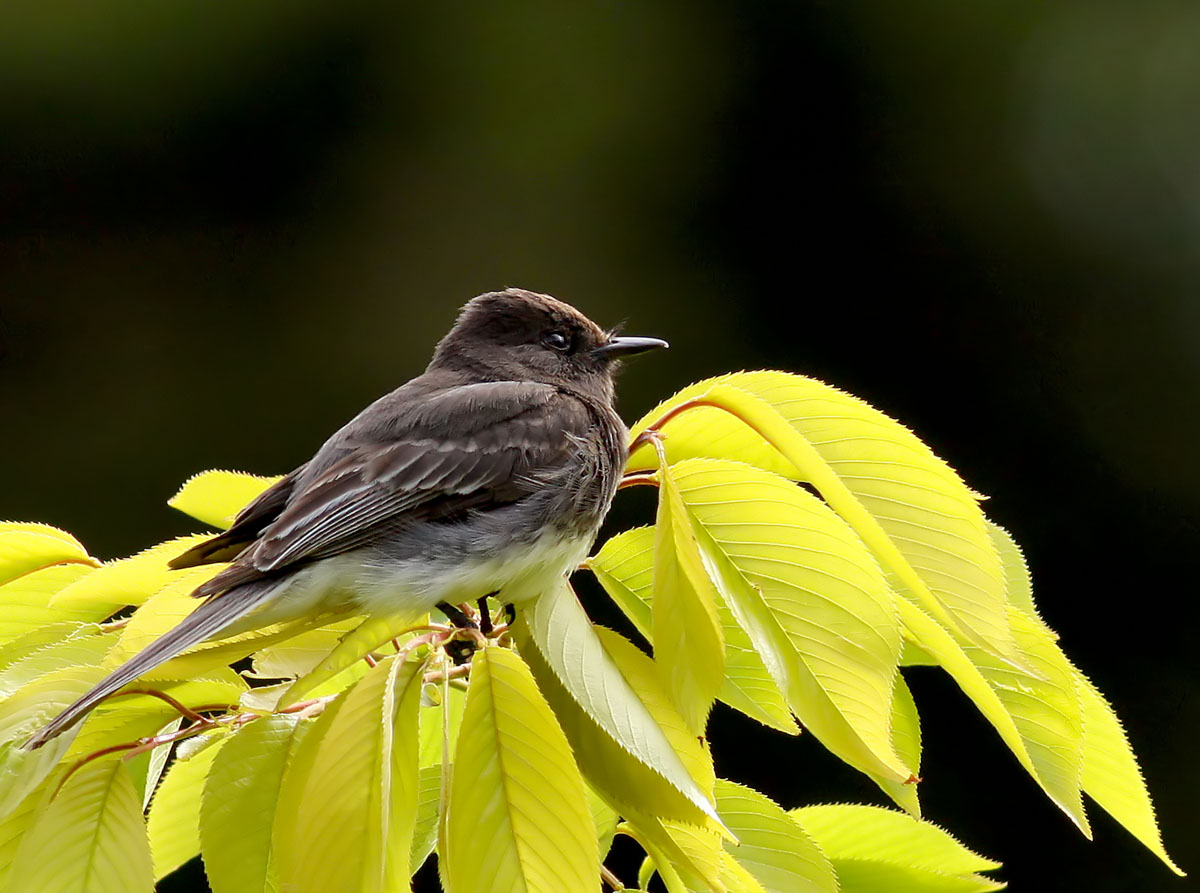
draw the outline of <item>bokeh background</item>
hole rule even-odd
[[[1185,2],[978,0],[969,4],[786,0],[552,4],[517,0],[497,4],[186,0],[152,3],[6,3],[0,32],[0,517],[45,520],[76,532],[98,556],[119,556],[195,526],[163,505],[183,478],[208,466],[276,473],[292,468],[359,407],[416,373],[467,297],[511,283],[554,293],[631,332],[669,337],[673,350],[632,362],[622,382],[622,408],[629,419],[697,377],[742,368],[775,367],[809,374],[851,390],[909,424],[990,500],[986,510],[1025,544],[1042,610],[1076,661],[1116,702],[1143,762],[1170,848],[1184,867],[1200,873],[1196,556],[1200,511],[1200,54],[1200,8]],[[1027,779],[963,696],[931,670],[910,675],[925,725],[925,813],[997,859],[1015,890],[1179,891],[1187,888],[1095,808],[1096,843],[1087,843]],[[881,797],[808,739],[786,740],[719,711],[712,731],[720,770],[792,804]],[[162,885],[169,890],[204,890],[202,874],[191,870]],[[646,509],[633,498],[615,511],[624,522]]]

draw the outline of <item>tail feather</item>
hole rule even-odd
[[[72,726],[104,699],[124,686],[193,646],[211,638],[264,602],[274,587],[269,585],[251,585],[237,588],[205,602],[181,622],[113,672],[67,708],[25,743],[26,749],[37,749]]]

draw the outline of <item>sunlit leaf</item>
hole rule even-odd
[[[972,852],[939,827],[905,814],[881,808],[847,804],[837,804],[798,808],[788,814],[815,840],[835,868],[842,893],[884,893],[888,891],[920,893],[970,893],[1002,889],[1004,885],[975,873],[999,869],[999,863]]]
[[[1152,803],[1131,747],[1115,712],[1092,682],[1077,669],[1072,668],[1082,702],[1084,729],[1082,777],[1083,788],[1089,796],[1178,875],[1185,873],[1173,863],[1163,846]]]
[[[718,810],[739,841],[739,845],[726,844],[726,851],[769,893],[837,893],[838,888],[833,869],[823,852],[783,809],[768,798],[746,787],[724,779],[717,781],[715,787]]]
[[[725,648],[720,620],[716,608],[716,594],[704,568],[687,510],[669,467],[659,470],[659,495],[655,534],[652,622],[656,664],[666,683],[674,703],[693,734],[703,735],[712,703],[723,683]]]
[[[116,759],[89,762],[72,775],[22,838],[9,878],[10,889],[43,893],[139,893],[153,891],[154,877],[146,828],[142,818],[141,800],[123,762]]]
[[[587,804],[583,782],[566,739],[525,664],[513,651],[493,646],[475,654],[451,787],[445,839],[439,843],[439,857],[444,860],[449,893],[472,893],[487,889],[550,893],[598,888],[599,859],[595,830]]]
[[[113,611],[128,605],[140,606],[152,595],[183,572],[168,569],[166,562],[209,537],[198,535],[177,538],[157,545],[128,558],[108,562],[64,588],[50,599],[51,607],[89,607]]]
[[[878,567],[853,531],[820,501],[779,476],[743,464],[713,460],[686,460],[675,468],[681,493],[695,524],[701,555],[725,602],[748,634],[795,714],[827,748],[858,769],[902,783],[914,774],[895,753],[890,732],[894,681],[899,653],[899,631],[894,600]]]
[[[585,783],[585,789],[588,805],[596,830],[600,860],[606,858],[612,844],[620,818],[617,812],[589,785]]]
[[[276,813],[273,848],[279,856],[278,871],[282,887],[297,892],[348,889],[370,893],[408,889],[408,862],[417,807],[418,761],[417,718],[421,684],[421,663],[385,657],[370,673],[331,703],[298,745],[285,775]]]
[[[422,767],[418,775],[418,800],[410,858],[410,873],[415,874],[433,851],[437,843],[439,811],[442,786],[442,768],[439,764]]]
[[[55,641],[25,650],[19,657],[15,652],[0,672],[0,699],[8,697],[25,685],[46,674],[63,668],[98,664],[104,655],[116,640],[116,635],[102,633],[98,624],[72,624],[73,630]],[[11,644],[15,647],[27,642],[33,634],[28,634]],[[61,629],[64,624],[55,624]]]
[[[220,470],[211,470],[199,473],[188,479],[181,488],[168,502],[170,506],[211,526],[223,529],[229,527],[240,510],[269,486],[278,481],[280,477],[262,477],[240,472]]]
[[[79,541],[66,532],[45,524],[17,522],[0,522],[0,587],[24,575],[59,564],[78,564],[90,567],[98,566],[99,562],[91,557]]]
[[[547,593],[520,612],[513,634],[545,697],[551,704],[583,767],[599,791],[602,778],[638,797],[663,816],[699,824],[718,819],[707,792],[693,778],[667,736],[609,655],[572,591],[567,587]]]
[[[898,673],[895,682],[891,719],[892,742],[897,754],[918,778],[920,774],[922,751],[920,720],[916,705],[910,690],[902,674]],[[897,782],[872,775],[873,779],[888,796],[909,814],[919,818],[921,814],[917,783]]]
[[[368,615],[358,624],[340,635],[335,646],[316,666],[312,671],[296,680],[282,700],[284,704],[294,703],[309,695],[320,686],[344,671],[353,664],[414,625],[422,623],[423,613],[407,609],[396,613],[383,615]]]
[[[272,885],[272,833],[283,775],[288,758],[311,724],[300,721],[298,714],[277,714],[253,721],[225,741],[207,773],[199,809],[199,843],[209,884],[215,893],[270,889]]]
[[[36,820],[40,811],[45,808],[65,771],[65,767],[60,766],[55,772],[49,775],[33,790],[12,809],[0,817],[0,890],[9,890],[13,889],[8,883],[8,876],[23,836]]]
[[[155,879],[161,879],[200,854],[200,816],[202,791],[214,760],[228,739],[223,736],[212,745],[185,759],[177,753],[151,800],[147,822]]]
[[[95,571],[93,565],[82,563],[56,565],[28,573],[0,586],[0,645],[5,645],[25,635],[50,625],[65,622],[91,622],[105,619],[109,613],[107,609],[90,606],[50,606],[52,598],[67,586]]]
[[[786,703],[744,630],[740,626],[727,606],[722,602],[717,605],[725,647],[725,676],[717,698],[761,723],[789,734],[797,734],[799,730]],[[640,527],[625,531],[609,539],[596,556],[589,560],[588,565],[604,588],[647,640],[653,643],[651,612],[654,559],[654,528]]]
[[[674,416],[664,428],[666,450],[671,463],[690,457],[728,458],[747,462],[810,482],[835,511],[853,527],[888,570],[939,620],[946,621],[986,648],[1014,660],[1015,649],[1005,610],[1004,575],[976,498],[955,472],[905,427],[859,399],[812,379],[780,372],[748,372],[723,376],[693,384],[648,413],[631,429],[634,436],[673,409],[695,398],[712,405],[699,406]],[[639,470],[655,467],[648,444],[633,452],[628,469]]]

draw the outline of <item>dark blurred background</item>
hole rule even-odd
[[[510,284],[556,293],[600,320],[671,339],[673,350],[631,363],[620,390],[628,419],[701,375],[767,366],[807,373],[850,390],[906,422],[990,499],[985,508],[1026,546],[1041,606],[1071,655],[1116,703],[1142,759],[1170,849],[1185,868],[1200,872],[1195,566],[1200,483],[1194,455],[1200,415],[1200,8],[1185,2],[978,0],[972,3],[763,2],[421,4],[116,0],[6,5],[0,21],[0,517],[45,520],[73,531],[100,557],[119,556],[195,526],[163,505],[184,478],[207,467],[286,472],[361,406],[419,371],[460,304],[476,293]],[[1000,860],[1014,890],[1175,891],[1187,889],[1096,807],[1090,845],[1028,780],[964,697],[933,671],[911,672],[927,740],[922,794],[927,816]],[[712,732],[720,770],[792,804],[882,798],[813,743],[762,732],[719,709]],[[162,885],[175,891],[204,889],[196,870]],[[624,522],[646,507],[633,498],[615,511]]]

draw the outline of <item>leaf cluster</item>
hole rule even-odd
[[[162,666],[101,704],[80,727],[35,751],[22,743],[65,706],[195,608],[190,592],[220,566],[171,571],[166,562],[199,540],[188,536],[114,562],[99,562],[65,532],[38,524],[0,524],[0,888],[51,892],[152,890],[156,881],[199,854],[214,891],[400,891],[433,852],[447,891],[581,891],[622,884],[602,865],[616,834],[633,838],[646,852],[638,888],[657,874],[668,891],[986,891],[1004,887],[986,874],[1000,867],[920,818],[921,730],[904,674],[929,665],[949,674],[1052,802],[1089,836],[1085,793],[1171,867],[1131,748],[1110,705],[1068,658],[1036,610],[1027,568],[1013,539],[983,515],[978,497],[910,431],[865,403],[817,381],[774,371],[711,378],[677,394],[636,423],[624,485],[658,490],[656,523],[611,537],[585,565],[645,639],[646,648],[592,623],[567,582],[483,633],[462,632],[434,618],[320,616],[201,645]],[[834,803],[790,809],[715,773],[704,730],[716,700],[783,734],[809,733],[836,756],[874,781],[899,809]],[[171,505],[220,528],[271,479],[209,471],[187,482]],[[445,646],[466,637],[478,649],[469,664],[454,666]]]

